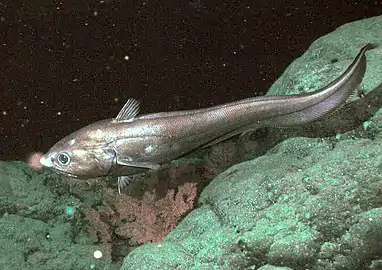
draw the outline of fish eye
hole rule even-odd
[[[57,155],[57,159],[60,164],[63,165],[68,165],[70,162],[70,158],[68,154],[66,153],[61,153]]]

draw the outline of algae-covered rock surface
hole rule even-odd
[[[0,222],[0,244],[2,252],[0,259],[0,269],[47,269],[90,269],[94,267],[110,269],[111,261],[109,257],[104,260],[94,260],[93,253],[97,250],[104,250],[103,246],[99,245],[91,238],[86,230],[81,228],[86,228],[85,221],[77,211],[78,207],[83,207],[89,203],[83,202],[77,197],[67,193],[63,196],[56,192],[51,192],[55,189],[49,185],[54,184],[53,177],[48,177],[33,170],[25,162],[1,162],[0,167],[0,211],[1,215]],[[90,196],[95,195],[89,191]]]
[[[142,246],[132,251],[125,259],[121,269],[320,269],[381,269],[382,261],[382,118],[380,112],[382,100],[382,47],[367,52],[367,71],[359,91],[367,95],[365,99],[355,98],[347,108],[333,119],[327,118],[317,123],[299,129],[271,130],[264,141],[266,152],[260,157],[258,150],[246,153],[257,158],[235,165],[219,175],[205,188],[200,197],[198,206],[161,242]],[[289,66],[279,80],[275,82],[268,94],[292,94],[312,91],[326,85],[343,71],[354,58],[361,47],[368,43],[382,44],[382,16],[347,24],[314,42],[307,52]]]

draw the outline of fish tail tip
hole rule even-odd
[[[371,50],[381,46],[381,44],[373,43],[368,43],[362,48],[366,51]]]

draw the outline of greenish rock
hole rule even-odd
[[[46,270],[91,269],[91,265],[98,269],[114,269],[110,260],[95,260],[92,253],[97,250],[104,250],[104,246],[97,244],[88,236],[79,213],[74,213],[69,218],[65,212],[68,205],[79,207],[83,204],[76,197],[69,197],[59,196],[46,186],[47,181],[51,181],[44,175],[33,170],[23,162],[0,162],[0,183],[4,184],[0,192],[0,214],[0,244],[2,251],[0,258],[0,269],[33,269]]]

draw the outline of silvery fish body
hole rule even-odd
[[[129,182],[129,175],[133,174],[139,169],[156,169],[162,164],[171,161],[199,148],[211,145],[238,134],[264,126],[285,127],[307,123],[315,120],[343,105],[354,92],[363,79],[366,67],[365,52],[375,46],[369,44],[362,48],[352,63],[342,75],[324,88],[305,94],[281,96],[266,96],[250,98],[221,105],[201,109],[158,113],[138,116],[139,102],[133,99],[129,99],[116,118],[103,120],[89,125],[69,135],[58,142],[40,159],[41,164],[54,170],[77,178],[86,179],[112,175],[118,176],[118,185],[119,189]]]

